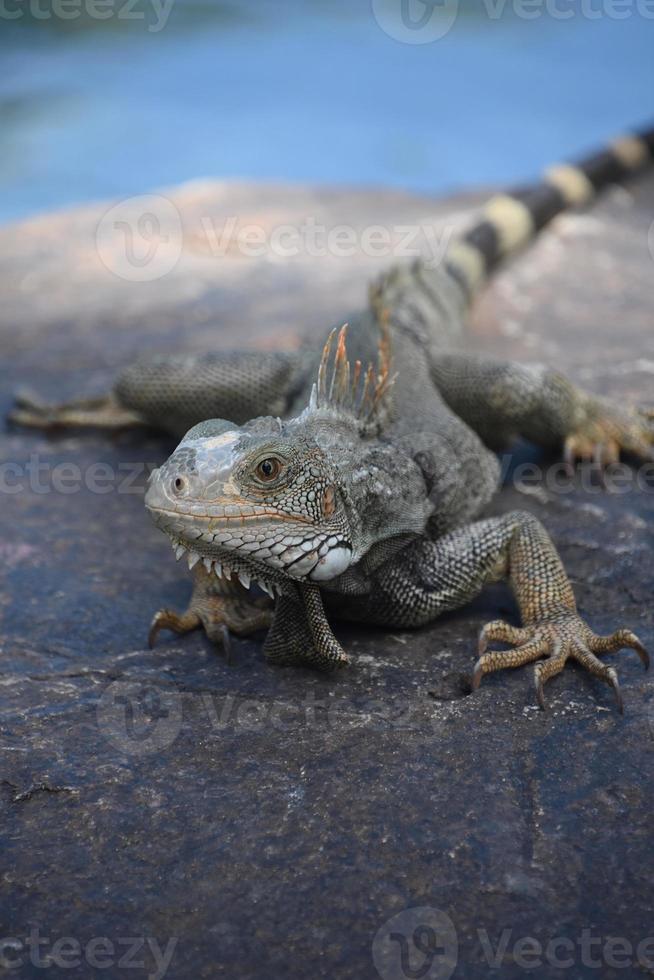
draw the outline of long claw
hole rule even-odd
[[[149,629],[147,639],[149,648],[153,650],[157,638],[161,630],[167,628],[167,624],[164,620],[167,618],[168,610],[163,609],[157,611],[154,615]]]
[[[645,670],[649,670],[650,664],[650,657],[648,652],[646,648],[638,641],[638,645],[634,645],[633,648],[636,651],[640,658]]]
[[[574,460],[574,453],[572,444],[570,440],[566,439],[563,452],[563,457],[564,469],[568,477],[572,477],[575,471]]]
[[[608,668],[607,674],[608,682],[614,691],[617,703],[618,709],[621,715],[624,714],[624,706],[619,684],[617,673],[614,668]]]
[[[483,674],[483,670],[482,657],[480,656],[475,665],[471,679],[471,691],[473,692],[477,691],[480,685]]]
[[[544,696],[544,684],[547,680],[561,672],[565,665],[567,657],[563,649],[563,645],[560,639],[557,638],[554,642],[550,656],[547,659],[536,664],[534,673],[534,677],[537,697],[539,705],[542,710],[546,710],[546,704]]]
[[[233,662],[233,648],[230,631],[226,625],[222,623],[221,630],[221,634],[222,644],[225,656],[225,662],[231,666]]]
[[[645,669],[648,670],[650,665],[650,660],[649,653],[636,634],[627,629],[619,629],[609,636],[596,638],[595,645],[596,652],[615,652],[623,648],[629,648],[634,650],[638,655]]]
[[[630,631],[625,631],[622,636],[623,645],[633,649],[638,655],[646,671],[650,666],[650,657],[648,651],[636,635]]]
[[[541,710],[546,711],[547,709],[547,705],[544,696],[544,688],[541,675],[542,671],[541,665],[537,664],[534,670],[534,679],[537,698]]]

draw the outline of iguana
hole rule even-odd
[[[12,416],[16,422],[44,427],[85,424],[118,427],[148,423],[183,438],[171,456],[151,477],[144,504],[194,572],[194,591],[186,612],[157,611],[150,630],[151,645],[162,628],[181,633],[200,627],[216,642],[266,627],[265,653],[270,662],[336,669],[349,660],[329,626],[327,615],[394,628],[416,628],[473,599],[487,583],[508,578],[520,608],[521,626],[497,620],[483,627],[471,683],[474,690],[487,672],[534,662],[537,698],[544,708],[543,685],[573,659],[612,687],[622,711],[617,673],[598,656],[631,647],[648,667],[648,654],[636,634],[624,628],[599,637],[578,615],[573,589],[550,537],[536,517],[521,511],[479,519],[499,484],[499,465],[494,450],[517,435],[545,447],[562,447],[567,461],[593,456],[608,463],[624,452],[650,460],[654,454],[654,412],[624,407],[580,390],[555,371],[496,361],[455,351],[471,299],[498,262],[518,250],[559,212],[588,203],[603,187],[632,175],[654,159],[653,130],[617,139],[602,152],[575,164],[550,167],[538,185],[491,199],[478,222],[450,245],[444,262],[436,268],[424,261],[394,267],[371,288],[368,307],[348,318],[349,331],[332,331],[321,354],[240,352],[157,358],[127,367],[108,398],[49,407],[23,401]],[[256,582],[269,596],[249,591]],[[499,641],[510,649],[488,649]]]

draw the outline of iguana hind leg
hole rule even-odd
[[[649,662],[648,655],[639,639],[630,630],[620,629],[607,637],[597,636],[578,614],[572,587],[551,539],[539,521],[529,514],[517,511],[504,516],[476,522],[433,541],[423,538],[408,547],[378,571],[367,598],[361,602],[353,617],[389,626],[412,627],[426,624],[442,613],[462,606],[476,596],[486,584],[507,577],[517,599],[522,619],[521,628],[500,621],[489,624],[481,633],[478,659],[474,669],[472,687],[476,690],[483,675],[492,671],[537,661],[534,678],[539,702],[544,708],[543,685],[572,659],[611,686],[621,708],[621,700],[616,672],[599,661],[597,654],[613,652],[624,647],[635,649],[646,668]],[[489,641],[501,641],[515,645],[511,651],[487,651]]]
[[[492,447],[501,448],[518,435],[543,447],[563,449],[565,459],[571,464],[575,459],[591,459],[603,465],[617,461],[622,451],[647,460],[654,459],[654,414],[653,410],[625,407],[612,400],[594,396],[576,387],[560,373],[537,366],[497,361],[476,355],[460,354],[441,354],[432,357],[431,372],[435,384],[448,405]]]
[[[116,430],[146,425],[148,423],[137,413],[121,405],[114,395],[77,400],[56,404],[48,404],[26,394],[17,394],[15,401],[15,406],[8,416],[8,422],[22,426],[47,430],[55,430],[61,428],[82,428],[87,427]]]
[[[126,368],[117,379],[111,394],[105,397],[67,402],[57,405],[47,405],[33,398],[19,396],[9,420],[17,424],[46,429],[78,427],[120,428],[137,425],[147,425],[181,438],[196,423],[212,418],[225,418],[239,425],[260,415],[285,415],[297,396],[308,397],[308,384],[318,355],[306,352],[225,351],[200,354],[178,354],[158,356],[141,360]]]

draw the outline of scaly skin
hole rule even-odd
[[[264,650],[271,661],[334,668],[348,661],[329,628],[324,608],[338,616],[389,627],[418,627],[470,601],[486,584],[507,577],[517,599],[523,626],[493,623],[483,632],[472,688],[490,671],[537,661],[534,675],[539,702],[544,705],[543,684],[573,658],[612,687],[622,705],[615,669],[601,663],[596,655],[631,646],[647,666],[647,653],[634,633],[622,628],[609,637],[597,637],[578,615],[572,588],[549,536],[534,516],[520,512],[480,521],[470,521],[495,487],[494,457],[450,409],[436,389],[389,384],[388,342],[364,403],[360,378],[354,389],[342,330],[333,364],[325,357],[309,407],[292,419],[259,418],[240,427],[223,420],[211,420],[193,428],[161,469],[153,473],[145,504],[180,553],[187,550],[192,565],[200,559],[220,577],[228,567],[248,585],[255,579],[277,597],[274,619]],[[566,416],[576,425],[590,398],[561,381],[566,398],[547,402],[553,429],[567,439]],[[488,411],[522,429],[531,417],[532,390],[524,420],[511,398],[502,403],[491,386]],[[621,410],[599,403],[592,409],[615,428]],[[553,390],[551,376],[529,375],[536,392]],[[489,639],[515,643],[514,651],[486,651]],[[649,452],[654,438],[654,427],[644,421],[641,435]],[[381,330],[393,336],[393,316],[385,316]],[[407,406],[408,417],[397,412],[398,404]],[[470,485],[474,469],[478,485]]]
[[[650,133],[621,142],[574,168],[553,168],[541,186],[491,201],[480,221],[452,246],[441,269],[420,262],[392,269],[371,291],[369,307],[349,318],[348,355],[342,330],[334,347],[332,335],[321,358],[309,353],[258,354],[251,352],[159,359],[128,368],[106,400],[49,407],[22,399],[13,420],[46,428],[64,424],[154,424],[178,436],[189,429],[170,459],[152,475],[145,502],[152,516],[196,572],[195,590],[188,610],[180,615],[163,609],[154,618],[150,640],[163,628],[182,632],[202,626],[213,640],[270,626],[264,648],[270,662],[334,669],[349,660],[329,627],[326,613],[390,627],[418,627],[470,601],[487,583],[507,578],[514,592],[523,622],[520,627],[494,621],[482,631],[472,687],[489,671],[536,662],[534,677],[539,702],[544,706],[543,685],[572,658],[612,687],[622,707],[616,672],[598,659],[598,655],[632,647],[647,667],[648,655],[634,633],[622,627],[607,637],[597,636],[578,614],[572,588],[548,533],[533,516],[520,512],[483,520],[477,519],[497,489],[500,468],[492,450],[520,435],[541,446],[559,446],[569,462],[589,455],[606,464],[625,452],[652,459],[654,424],[651,412],[625,408],[577,389],[558,372],[475,357],[455,351],[471,296],[498,261],[517,249],[563,208],[583,202],[603,185],[636,170],[654,150],[654,137]],[[275,603],[246,595],[253,582],[260,583]],[[512,644],[512,650],[488,650],[491,640]],[[378,368],[364,368],[379,355]]]

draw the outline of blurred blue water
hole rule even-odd
[[[628,15],[619,21],[609,16],[523,19],[509,9],[501,19],[490,19],[482,3],[462,7],[452,28],[441,40],[422,45],[401,43],[385,34],[373,15],[370,0],[264,0],[258,2],[175,0],[163,30],[151,30],[159,21],[152,0],[141,0],[142,20],[39,20],[29,17],[0,22],[0,221],[17,219],[42,210],[98,198],[121,197],[199,176],[236,177],[394,185],[435,193],[470,184],[517,181],[532,175],[553,158],[576,153],[626,127],[654,119],[654,20],[643,17],[636,0],[625,0]]]

